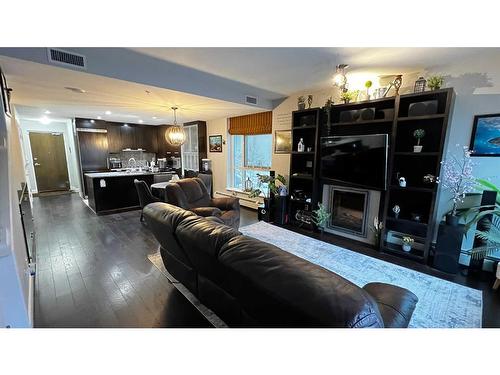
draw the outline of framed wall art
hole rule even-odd
[[[281,153],[282,154],[291,153],[292,149],[291,130],[276,130],[275,133],[275,153],[279,154]]]
[[[477,115],[474,118],[473,126],[470,145],[470,149],[472,152],[471,156],[500,156],[500,112],[499,114]]]

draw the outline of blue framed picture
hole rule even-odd
[[[488,115],[475,115],[474,120],[471,138],[470,149],[472,152],[471,156],[500,156],[500,114],[490,114]]]

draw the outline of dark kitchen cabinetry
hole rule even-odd
[[[120,130],[122,146],[122,149],[130,148],[131,149],[136,149],[137,147],[136,136],[136,127],[131,125],[123,124],[125,125],[120,126]]]
[[[157,129],[153,126],[136,126],[135,131],[135,142],[136,148],[141,148],[148,152],[155,153],[159,152],[158,151]]]
[[[124,148],[122,143],[120,126],[111,123],[107,123],[108,149],[110,153],[118,153]]]

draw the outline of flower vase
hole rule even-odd
[[[408,252],[410,252],[412,248],[413,247],[409,244],[403,243],[402,247],[403,251]]]
[[[420,153],[422,151],[423,147],[422,145],[414,145],[413,147],[413,151],[416,153]]]
[[[454,227],[458,226],[460,218],[459,216],[455,215],[454,215],[450,213],[446,215],[446,224],[450,226],[454,226]]]

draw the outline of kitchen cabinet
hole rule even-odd
[[[108,149],[110,153],[119,153],[124,148],[123,145],[122,141],[121,136],[120,126],[113,123],[107,123],[107,131],[108,145]]]
[[[125,124],[120,126],[120,133],[121,137],[122,149],[130,148],[131,149],[135,149],[139,147],[137,147],[136,136],[136,127],[132,125],[129,125]]]
[[[151,126],[136,126],[135,131],[135,140],[136,148],[141,148],[148,152],[157,153],[158,151],[157,131],[155,127]]]

